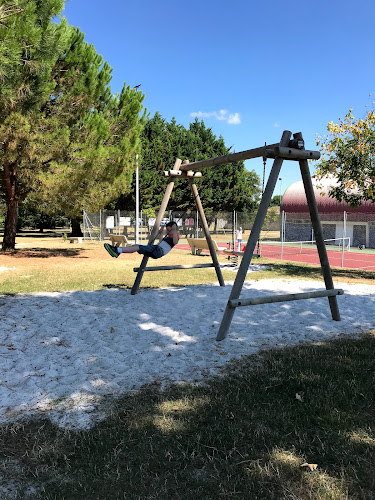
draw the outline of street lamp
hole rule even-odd
[[[135,209],[136,223],[135,230],[136,228],[135,237],[135,243],[139,245],[139,177],[138,158],[138,154],[136,154],[136,205]]]
[[[136,154],[136,200],[135,215],[136,219],[135,230],[135,243],[139,245],[139,177],[138,158],[138,154]],[[138,89],[142,85],[140,84],[133,87],[135,88],[138,93]]]

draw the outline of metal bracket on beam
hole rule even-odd
[[[308,150],[297,149],[285,147],[278,147],[278,146],[273,149],[267,149],[266,154],[267,158],[282,158],[286,160],[297,160],[295,161],[303,160],[312,159],[316,160],[320,158],[320,152],[316,151]]]
[[[195,178],[202,177],[202,173],[200,172],[195,171],[191,170],[187,171],[173,170],[169,170],[171,171],[164,171],[164,175],[167,177],[172,177],[191,178]]]
[[[292,139],[291,141],[290,139],[288,146],[289,148],[304,149],[304,144],[305,144],[303,139]]]

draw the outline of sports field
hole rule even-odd
[[[328,258],[331,266],[342,267],[356,269],[361,269],[371,271],[375,271],[375,253],[372,249],[356,250],[358,249],[345,250],[343,256],[341,249],[328,246],[327,249]],[[316,247],[305,248],[301,251],[299,246],[288,246],[283,248],[283,255],[282,260],[294,262],[301,262],[313,264],[320,264],[318,253]],[[281,246],[280,244],[276,246],[267,244],[263,244],[261,247],[261,253],[262,257],[281,260]]]
[[[301,252],[301,247],[298,245],[293,246],[285,245],[281,253],[281,242],[266,242],[261,243],[261,256],[268,259],[315,264],[319,265],[320,263],[316,246],[304,246]],[[340,247],[326,246],[329,260],[331,266],[355,269],[361,269],[371,271],[375,271],[375,250],[371,249],[358,250],[358,249],[344,250],[344,255],[342,255],[342,251]],[[188,244],[181,243],[176,248],[187,250],[191,249]],[[218,242],[221,246],[225,246],[223,242]]]

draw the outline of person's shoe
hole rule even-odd
[[[104,247],[111,256],[115,258],[118,258],[119,254],[116,247],[111,245],[105,242]]]

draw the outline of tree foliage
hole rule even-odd
[[[283,197],[280,195],[276,195],[274,196],[273,196],[270,203],[270,207],[279,206],[281,206],[282,200]]]
[[[37,229],[42,232],[46,229],[54,229],[58,227],[65,227],[69,226],[70,222],[67,218],[59,215],[53,216],[47,214],[39,211],[31,206],[28,199],[27,199],[20,203],[19,209],[18,226],[18,230],[25,228]]]
[[[333,176],[334,182],[328,194],[340,201],[344,200],[353,206],[359,206],[362,200],[371,200],[375,203],[375,110],[368,111],[364,119],[356,119],[350,110],[343,120],[336,124],[332,122],[327,125],[328,135],[318,138],[317,143],[323,153],[322,158],[318,165],[316,172],[318,177]]]
[[[176,158],[192,162],[213,157],[227,155],[231,151],[226,146],[222,137],[216,138],[211,129],[206,127],[203,121],[196,120],[187,128],[176,123],[174,117],[169,123],[157,112],[145,125],[142,135],[142,151],[140,159],[139,179],[140,185],[140,203],[143,208],[159,208],[166,186],[166,179],[163,172],[172,169]],[[246,171],[243,161],[233,164],[228,164],[203,170],[203,178],[196,180],[203,207],[207,210],[222,211],[230,211],[234,209],[241,211],[252,210],[258,201],[260,192],[260,180],[255,171]],[[195,208],[188,182],[177,180],[169,205],[170,209],[184,211]],[[132,208],[134,204],[133,195],[120,199],[117,208]]]
[[[64,0],[15,0],[2,3],[0,10],[0,147],[1,151],[0,174],[0,193],[7,205],[3,250],[14,248],[19,202],[27,198],[38,210],[51,214],[62,213],[70,217],[77,217],[83,208],[94,211],[129,189],[136,154],[140,147],[140,135],[144,118],[139,116],[142,109],[143,94],[124,85],[120,95],[112,96],[110,88],[111,68],[84,39],[84,35],[78,29],[68,25],[64,18],[58,24],[52,21],[64,7]]]

